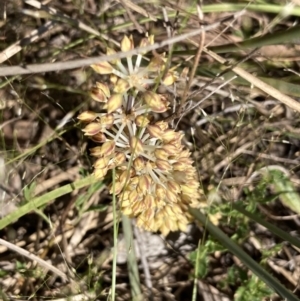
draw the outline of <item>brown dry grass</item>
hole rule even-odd
[[[221,198],[229,202],[246,198],[245,188],[254,192],[258,177],[250,177],[260,168],[272,165],[287,171],[296,188],[299,183],[299,114],[276,98],[246,83],[241,77],[231,80],[233,73],[220,73],[234,65],[242,68],[258,78],[262,76],[278,79],[285,77],[289,83],[299,84],[299,45],[262,46],[253,55],[246,57],[250,50],[222,53],[228,63],[220,65],[203,47],[223,45],[266,33],[274,15],[249,11],[235,17],[229,11],[200,14],[187,12],[190,7],[187,1],[164,1],[166,12],[179,16],[170,18],[170,23],[163,21],[161,3],[130,1],[45,1],[41,10],[20,0],[1,2],[0,60],[3,66],[17,66],[27,69],[30,64],[50,65],[55,62],[66,62],[100,56],[107,46],[120,41],[124,34],[131,34],[138,42],[146,32],[154,33],[157,42],[165,41],[168,37],[191,32],[201,26],[216,24],[213,29],[176,43],[171,61],[172,65],[180,64],[179,69],[196,66],[188,88],[182,84],[171,91],[162,90],[180,109],[178,114],[164,116],[186,134],[185,143],[193,153],[206,198]],[[87,149],[92,145],[83,136],[76,119],[78,112],[88,109],[97,109],[87,93],[97,77],[85,63],[80,67],[69,70],[60,69],[27,74],[1,77],[0,104],[1,153],[0,160],[0,215],[5,216],[35,196],[72,182],[93,171]],[[0,295],[3,300],[65,300],[72,296],[84,300],[106,300],[111,287],[112,267],[113,224],[111,198],[105,186],[93,186],[88,189],[82,189],[55,199],[44,208],[26,215],[0,231],[0,237],[36,255],[69,276],[72,280],[65,281],[53,273],[4,246],[0,246]],[[194,266],[187,258],[191,251],[196,250],[199,240],[210,241],[203,227],[192,225],[187,234],[175,233],[164,239],[157,234],[135,232],[137,244],[142,247],[142,256],[147,259],[152,286],[150,296],[145,275],[145,263],[139,262],[142,289],[146,300],[192,300]],[[289,245],[280,245],[280,241],[260,225],[238,218],[235,226],[233,217],[224,216],[218,220],[220,227],[229,235],[243,231],[238,241],[258,263],[263,259],[263,250],[278,247],[269,257],[268,268],[288,287],[298,294],[299,264],[299,250]],[[208,265],[205,277],[197,282],[198,290],[197,300],[232,300],[242,283],[239,279],[230,285],[225,280],[231,265],[242,266],[237,258],[226,251],[222,252],[216,249],[207,256]],[[270,221],[286,231],[298,237],[299,218],[292,211],[278,201],[267,205],[261,204],[259,209]],[[117,300],[131,300],[124,243],[121,227],[117,266]],[[292,26],[296,17],[290,16],[277,23],[271,31],[282,30]],[[169,51],[169,45],[149,53]],[[272,187],[267,186],[265,193],[272,192]],[[193,55],[183,55],[184,51],[191,51]],[[287,96],[297,97],[293,91]],[[279,219],[283,216],[291,219]],[[224,279],[226,285],[220,285]]]

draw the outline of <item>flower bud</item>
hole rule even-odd
[[[159,127],[162,131],[164,131],[168,129],[168,123],[164,121],[159,121],[154,124]]]
[[[113,159],[116,166],[118,166],[122,164],[126,161],[126,157],[124,153],[118,152]]]
[[[123,95],[121,94],[113,94],[109,99],[107,103],[107,112],[110,113],[114,112],[122,106],[123,99]]]
[[[164,76],[163,83],[164,85],[169,86],[173,84],[177,79],[177,78],[174,72],[168,72],[165,77]]]
[[[159,198],[162,199],[164,199],[166,194],[166,190],[163,186],[159,185],[156,185],[155,195]]]
[[[138,172],[142,171],[142,169],[143,171],[145,167],[145,163],[143,158],[141,157],[136,157],[138,158],[134,159],[133,164],[134,169]]]
[[[188,184],[186,185],[181,185],[181,189],[182,193],[190,197],[193,197],[195,193],[196,190],[192,187],[191,188]]]
[[[143,152],[143,145],[140,139],[139,139],[134,136],[130,138],[130,143],[131,151],[137,156]]]
[[[93,171],[95,172],[93,173],[96,179],[103,179],[103,178],[107,173],[108,170],[106,166],[105,168],[99,169],[101,168],[97,168]]]
[[[144,115],[140,115],[136,117],[135,122],[137,126],[141,127],[145,127],[150,123],[149,119],[145,116]]]
[[[169,129],[165,131],[164,130],[162,137],[162,139],[163,141],[169,143],[167,142],[171,142],[171,141],[176,139],[177,137],[178,139],[178,132],[176,132],[170,129]]]
[[[183,211],[179,204],[172,204],[172,208],[173,212],[177,215],[182,215]]]
[[[117,82],[119,78],[115,75],[113,73],[110,77],[110,82],[113,84],[111,85],[115,85]]]
[[[116,51],[114,49],[107,47],[106,55],[107,53],[107,55],[111,55],[116,54]],[[113,59],[115,60],[111,60],[111,63],[115,65],[119,63],[117,62],[121,62],[120,61],[119,59]]]
[[[101,147],[103,146],[96,146],[98,147],[91,148],[90,151],[91,156],[97,157],[101,157]]]
[[[140,175],[138,186],[140,189],[144,194],[148,191],[149,191],[151,183],[152,182],[150,176],[146,175],[142,175],[141,177]]]
[[[108,85],[104,83],[98,82],[96,82],[96,88],[102,91],[106,97],[110,97],[110,91]]]
[[[131,177],[131,179],[129,183],[131,188],[133,189],[133,186],[135,190],[137,186],[139,181],[139,177],[137,176],[133,176],[135,177]],[[130,171],[132,170],[131,168]]]
[[[106,140],[106,136],[101,132],[100,132],[96,134],[91,137],[91,138],[94,142],[101,143],[105,142]]]
[[[95,120],[97,117],[99,115],[92,111],[84,111],[86,112],[82,112],[78,117],[77,115],[77,119],[78,119],[83,122],[91,122]]]
[[[166,198],[172,203],[177,203],[178,199],[177,201],[177,195],[169,190],[167,188],[166,193]]]
[[[134,47],[133,39],[131,35],[129,38],[125,35],[121,42],[121,50],[122,52],[126,52],[132,50]]]
[[[184,163],[180,162],[177,162],[173,164],[173,169],[177,171],[185,171],[187,168],[189,166]]]
[[[152,209],[147,209],[149,210],[145,210],[144,214],[143,214],[145,219],[144,222],[149,221],[149,225],[148,223],[149,227],[152,223],[153,225],[154,214],[155,216],[155,211]]]
[[[161,139],[162,137],[162,132],[160,128],[158,126],[154,125],[148,125],[147,128],[148,132],[150,135],[152,137]]]
[[[181,150],[174,145],[172,144],[166,144],[162,146],[162,149],[168,153],[169,155],[173,155],[177,153],[177,152]]]
[[[99,74],[109,74],[113,72],[113,67],[108,62],[104,61],[105,62],[101,62],[96,64],[92,64],[91,67]]]
[[[175,217],[176,216],[173,211],[171,206],[165,206],[164,209],[167,215],[171,218]]]
[[[98,159],[97,159],[94,164],[95,165],[93,165],[95,169],[102,169],[107,167],[109,160],[110,159],[106,157],[102,157]]]
[[[124,93],[130,88],[130,84],[125,80],[121,78],[119,78],[115,86],[113,91],[116,93]]]
[[[154,35],[150,35],[150,36],[143,38],[140,43],[140,47],[145,47],[151,45],[155,44],[154,43]],[[141,54],[145,54],[146,52],[144,51],[142,52],[141,53]]]
[[[163,171],[169,171],[173,168],[172,167],[169,163],[168,161],[164,160],[157,159],[155,162],[158,169],[162,170]]]
[[[154,197],[152,195],[148,194],[144,197],[143,203],[144,201],[144,206],[146,210],[149,209],[151,209],[154,205]]]
[[[138,194],[136,190],[134,190],[129,193],[129,198],[130,202],[134,203],[135,202],[136,202],[138,198]]]
[[[144,93],[143,98],[144,100],[153,112],[161,113],[166,111],[167,109],[167,107],[161,99],[160,95],[157,94],[151,91],[148,91]]]
[[[90,92],[90,95],[92,99],[98,102],[105,103],[107,102],[107,98],[105,94],[102,90],[97,88],[98,87],[93,87]]]
[[[147,67],[148,70],[152,72],[158,72],[163,70],[165,66],[165,58],[161,55],[156,55],[158,56],[154,56],[150,61],[149,65]]]
[[[168,152],[167,152],[164,150],[160,148],[158,150],[157,148],[154,152],[154,154],[157,159],[166,160],[167,160],[169,155]]]
[[[84,135],[88,136],[92,136],[97,134],[98,133],[102,130],[102,128],[101,124],[96,122],[93,122],[89,124],[82,130],[85,134]]]
[[[151,45],[155,44],[154,43],[154,35],[150,35],[150,36],[143,38],[140,43],[140,47],[145,47]]]
[[[134,215],[137,215],[142,212],[144,208],[143,209],[144,205],[143,207],[143,202],[139,201],[136,201],[132,206],[132,210]]]
[[[176,194],[180,193],[181,189],[179,184],[174,181],[170,180],[167,183],[167,188],[171,191]]]
[[[113,194],[114,191],[115,195],[117,195],[123,190],[124,186],[124,184],[118,181],[115,181],[115,183],[112,183],[110,187],[109,185],[110,191],[109,189],[110,194]]]
[[[114,118],[112,114],[107,114],[105,115],[100,118],[100,122],[103,128],[107,128],[106,129],[111,127],[112,126],[114,122]]]
[[[113,141],[108,141],[104,143],[101,147],[100,153],[99,151],[100,156],[109,156],[114,152],[115,148],[115,142]]]

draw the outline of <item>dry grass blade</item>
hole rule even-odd
[[[34,196],[37,196],[43,192],[54,187],[58,184],[62,182],[67,180],[71,180],[74,181],[79,171],[79,167],[76,166],[76,167],[71,168],[67,171],[66,172],[62,172],[56,176],[47,180],[44,181],[35,188],[34,192]]]
[[[148,46],[135,48],[135,49],[110,55],[102,55],[102,56],[76,60],[65,62],[60,62],[40,64],[35,64],[24,66],[20,66],[0,67],[0,76],[6,76],[20,74],[18,75],[25,74],[40,73],[45,72],[66,70],[78,68],[102,62],[111,61],[150,51],[179,42],[197,35],[205,31],[209,31],[218,28],[222,24],[222,20],[209,25],[200,28],[165,40],[161,42],[157,42],[153,44]],[[237,18],[237,16],[241,16],[244,12],[240,12],[237,14],[233,15],[233,18]]]
[[[201,31],[199,38],[199,41],[197,47],[198,48],[197,52],[195,56],[194,63],[191,71],[189,75],[189,80],[185,88],[181,99],[179,109],[178,107],[177,117],[181,114],[183,106],[187,98],[187,96],[191,86],[194,79],[195,74],[198,67],[199,61],[201,56],[205,41],[205,31]],[[198,16],[199,18],[199,22],[203,22],[203,13],[200,6],[201,5],[197,5]],[[203,25],[200,25],[200,28],[203,28]]]
[[[48,7],[35,0],[27,0],[24,2],[38,9],[41,9],[47,12],[50,16],[57,17],[60,21],[64,21],[71,24],[76,26],[81,29],[87,32],[96,36],[100,36],[105,39],[110,41],[113,43],[119,45],[114,40],[110,39],[107,35],[103,34],[80,21],[79,20],[75,20],[63,14],[59,13],[56,9]]]
[[[35,261],[41,265],[44,269],[52,271],[55,274],[62,278],[64,281],[68,282],[69,280],[68,276],[64,273],[52,265],[41,259],[40,257],[36,256],[30,252],[11,243],[0,238],[0,244],[14,251],[19,254],[24,256],[31,260]]]
[[[2,19],[3,19],[3,21],[1,20],[0,23],[1,25],[1,22],[5,22],[6,18],[6,10],[7,0],[3,0],[2,2],[1,0],[0,7],[0,19]]]
[[[136,5],[136,4],[129,0],[118,0],[118,2],[120,2],[125,6],[126,6],[130,9],[137,12],[138,13],[146,17],[149,17],[152,21],[156,21],[158,19],[155,17],[140,6]]]
[[[298,259],[299,255],[299,211],[300,171],[299,167],[300,117],[297,99],[300,95],[298,65],[300,49],[295,21],[300,11],[296,6],[275,4],[270,0],[263,0],[264,4],[253,4],[248,1],[225,3],[215,0],[207,1],[75,0],[0,0],[0,178],[0,299],[69,300],[189,300],[277,300],[276,292],[292,300],[289,290],[300,296]],[[202,223],[197,226],[187,211],[189,206],[202,210]],[[265,176],[261,170],[276,168],[285,175]],[[268,276],[271,272],[282,284],[282,289]],[[253,259],[256,264],[236,248],[232,240]],[[137,226],[132,236],[131,223]],[[206,223],[206,215],[212,223]]]
[[[298,111],[296,112],[300,112],[300,103],[290,97],[282,93],[273,87],[267,84],[256,77],[252,75],[240,67],[237,66],[232,68],[232,69],[235,73],[243,78],[256,87],[260,89],[291,108],[292,109]],[[215,53],[207,49],[203,50],[217,61],[225,65],[227,61]]]
[[[50,30],[54,27],[54,22],[52,21],[48,21],[43,25],[39,28],[33,31],[29,35],[13,44],[6,49],[0,53],[0,64],[4,62],[14,55],[20,51],[26,46],[37,40],[45,33]]]

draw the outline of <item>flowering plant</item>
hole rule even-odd
[[[94,164],[94,176],[100,180],[104,178],[109,170],[116,169],[116,177],[114,187],[110,186],[110,192],[118,195],[120,208],[123,214],[136,218],[138,226],[150,231],[161,231],[165,236],[171,231],[180,230],[184,231],[191,218],[188,212],[188,207],[198,207],[200,196],[196,170],[193,166],[189,151],[185,150],[181,142],[184,134],[173,131],[165,121],[153,122],[155,114],[167,111],[169,103],[164,96],[150,89],[156,84],[172,85],[177,79],[176,72],[172,69],[164,73],[166,58],[157,55],[149,61],[146,67],[140,66],[144,59],[142,54],[138,54],[133,62],[133,57],[126,57],[127,65],[126,67],[121,60],[115,60],[111,62],[103,62],[91,66],[97,73],[110,75],[110,85],[103,82],[97,82],[91,93],[91,97],[102,104],[103,113],[88,111],[82,113],[78,116],[79,120],[86,124],[83,130],[84,134],[101,145],[91,148],[91,155],[97,158]],[[134,48],[132,37],[125,36],[121,43],[121,51],[127,51]],[[153,35],[142,40],[141,47],[153,43]],[[115,51],[108,48],[106,53],[111,54]]]

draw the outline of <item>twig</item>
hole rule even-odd
[[[48,31],[54,27],[54,22],[52,21],[48,21],[48,22],[44,24],[44,25],[33,31],[29,35],[13,44],[0,53],[0,63],[2,63],[17,53],[24,47],[37,40],[41,37],[41,35]]]
[[[45,268],[46,269],[51,271],[55,274],[59,276],[66,282],[70,281],[69,280],[66,274],[61,271],[45,261],[28,251],[11,243],[0,238],[0,244],[7,247],[9,249],[14,251],[19,254],[24,256],[31,260],[35,261]]]
[[[185,115],[192,110],[193,110],[197,107],[204,101],[210,97],[210,96],[214,94],[223,87],[225,86],[237,77],[235,75],[229,79],[220,85],[221,86],[216,87],[216,89],[212,91],[207,95],[199,101],[194,105],[189,107],[183,112],[180,115],[180,117],[175,127],[176,129],[178,125],[183,116]],[[175,117],[176,119],[176,116]]]
[[[278,90],[264,82],[258,78],[249,73],[243,69],[237,66],[236,66],[232,68],[232,69],[235,73],[243,78],[253,85],[280,101],[288,106],[292,109],[298,111],[296,112],[300,112],[300,103],[290,97],[282,93]],[[220,63],[225,64],[226,64],[226,60],[215,53],[207,49],[204,49],[205,52]]]
[[[132,10],[133,10],[142,15],[146,17],[149,17],[152,21],[156,21],[158,19],[151,14],[141,7],[132,2],[133,1],[127,0],[118,0],[118,2],[120,2],[125,6],[126,6]]]
[[[98,63],[105,61],[110,61],[123,58],[130,56],[139,54],[145,52],[151,51],[168,45],[173,44],[192,37],[198,35],[202,32],[212,30],[220,26],[222,22],[220,21],[192,31],[187,33],[170,38],[163,41],[154,43],[154,44],[143,47],[139,47],[129,51],[125,52],[120,52],[115,54],[109,55],[103,55],[101,56],[64,62],[59,62],[40,64],[33,64],[25,66],[10,66],[0,67],[0,76],[6,76],[26,74],[39,73],[45,72],[66,70],[78,68]],[[244,12],[240,12],[232,17],[235,17],[236,15],[240,15]]]
[[[64,181],[69,180],[74,180],[78,174],[79,168],[80,167],[76,166],[69,169],[65,172],[61,172],[56,176],[44,181],[38,185],[37,186],[34,190],[34,196],[37,196],[50,188],[52,188],[58,184]]]
[[[196,54],[193,66],[189,76],[189,80],[186,86],[185,87],[183,94],[181,98],[180,104],[176,114],[178,118],[179,117],[182,111],[184,103],[185,103],[188,95],[188,92],[192,84],[198,65],[202,52],[204,46],[205,36],[205,32],[204,30],[200,32],[199,40],[199,44],[197,45],[198,49]],[[202,21],[203,23],[203,13],[201,9],[199,3],[197,6],[198,16],[201,24]],[[199,25],[201,26],[199,27],[203,29],[203,25]]]
[[[138,22],[135,17],[132,13],[130,9],[130,5],[127,4],[131,3],[127,0],[118,0],[118,2],[120,2],[122,4],[126,11],[130,20],[132,21],[136,28],[139,32],[139,33],[143,33],[144,32],[143,28]]]
[[[2,0],[0,3],[0,21],[2,18],[4,23],[6,20],[7,15],[6,14],[6,10],[7,0]]]
[[[61,13],[55,9],[47,6],[35,0],[25,0],[25,3],[38,9],[45,11],[49,14],[49,17],[51,17],[57,21],[59,21],[67,23],[72,24],[80,29],[81,29],[87,32],[96,36],[99,36],[119,46],[119,43],[111,39],[106,35],[102,33],[102,34],[98,31],[78,20],[73,19],[68,16]]]

